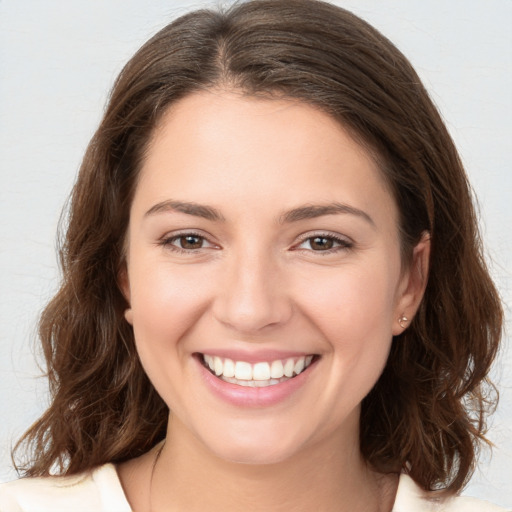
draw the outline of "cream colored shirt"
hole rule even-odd
[[[27,478],[0,485],[0,512],[131,512],[130,506],[126,498],[115,468],[112,464],[106,464],[94,470],[78,475],[65,477]],[[474,498],[456,497],[441,501],[435,501],[428,498],[428,494],[421,490],[409,476],[401,474],[396,499],[392,512],[504,512],[505,509]]]

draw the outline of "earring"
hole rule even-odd
[[[124,312],[124,316],[126,321],[131,325],[133,325],[133,313],[131,308],[127,308]]]
[[[408,318],[405,316],[403,316],[398,319],[398,322],[401,328],[404,329],[408,326],[406,325],[404,325],[408,322]]]

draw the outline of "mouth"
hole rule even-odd
[[[245,361],[239,361],[214,355],[202,354],[196,354],[199,360],[210,373],[222,381],[246,387],[257,387],[259,388],[273,386],[293,379],[305,372],[321,357],[317,354],[313,354],[269,361],[262,361],[252,364]]]

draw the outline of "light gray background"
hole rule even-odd
[[[45,379],[34,378],[39,372],[33,358],[36,316],[58,285],[58,272],[55,251],[55,232],[61,208],[72,186],[84,149],[100,119],[109,88],[124,63],[147,38],[177,15],[206,3],[188,1],[138,0],[0,0],[0,375],[0,481],[15,478],[9,455],[11,443],[43,410],[47,402]],[[511,304],[512,246],[512,175],[511,171],[512,115],[512,0],[340,0],[335,3],[354,11],[386,34],[410,58],[439,107],[458,146],[480,202],[482,227],[493,274],[506,303]],[[466,492],[512,508],[512,352],[504,348],[494,372],[501,392],[501,406],[493,421],[490,437],[496,446],[491,460],[488,452]],[[507,310],[509,333],[511,316]]]

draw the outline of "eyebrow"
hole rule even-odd
[[[172,200],[168,200],[156,204],[145,213],[145,217],[161,213],[173,211],[180,212],[186,214],[203,218],[213,221],[225,221],[225,219],[221,213],[216,209],[212,207],[192,202],[187,202]]]
[[[376,226],[374,220],[364,211],[354,207],[342,203],[334,202],[332,203],[301,206],[285,212],[279,216],[279,223],[283,224],[296,222],[328,215],[348,214],[360,217],[374,227]],[[207,220],[224,222],[225,218],[220,211],[210,206],[198,204],[198,203],[173,200],[167,200],[156,204],[145,213],[145,217],[151,216],[159,213],[172,212],[178,212],[207,219]]]
[[[311,219],[327,215],[347,214],[354,215],[363,219],[374,227],[376,226],[374,220],[364,211],[359,209],[342,203],[335,202],[331,203],[316,205],[307,205],[290,210],[281,215],[280,220],[281,223],[288,223],[295,222],[307,219]]]

